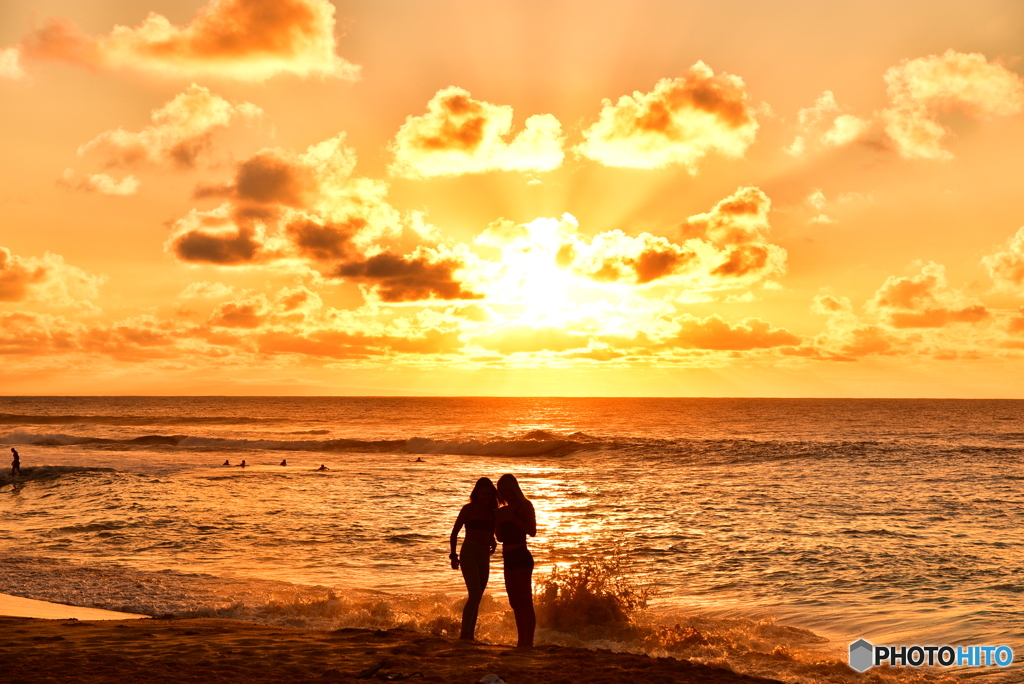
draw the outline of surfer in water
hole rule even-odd
[[[321,464],[321,466],[315,471],[319,472],[324,471],[329,471],[330,469],[325,464]]]
[[[21,466],[19,452],[13,447],[9,450],[11,450],[13,457],[11,468],[11,473],[12,477],[15,475],[21,475]]]
[[[287,460],[285,459],[284,458],[280,464],[280,466],[287,466]]]
[[[497,545],[494,535],[497,494],[494,486],[489,478],[483,477],[477,481],[470,495],[470,500],[459,512],[450,537],[450,559],[452,569],[461,569],[469,596],[463,610],[460,639],[473,641],[479,608],[489,576],[489,560]],[[456,554],[459,532],[464,525],[466,533],[460,554]]]
[[[245,459],[243,459],[239,465],[238,467],[244,468],[247,467],[247,464]]]
[[[229,460],[226,459],[224,463],[221,465],[225,466],[229,466],[231,465],[229,461]]]

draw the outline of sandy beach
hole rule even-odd
[[[380,631],[356,629],[325,631],[293,629],[222,619],[50,620],[34,618],[0,617],[0,641],[3,645],[4,676],[7,680],[27,683],[63,681],[90,682],[305,682],[409,679],[414,681],[468,684],[494,673],[510,684],[667,682],[747,683],[776,681],[740,675],[731,671],[672,659],[543,645],[532,652],[521,652],[511,647],[460,642],[405,630]]]

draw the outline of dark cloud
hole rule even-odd
[[[172,240],[171,249],[182,261],[227,265],[250,263],[257,260],[263,246],[251,228],[239,228],[237,232],[231,231],[210,232],[199,229],[187,231]]]
[[[347,258],[352,250],[352,238],[367,226],[367,221],[362,218],[353,218],[343,223],[319,223],[307,218],[294,221],[287,226],[286,233],[301,255],[319,261],[335,260]]]
[[[464,267],[464,263],[454,256],[444,257],[429,250],[422,249],[411,255],[401,256],[386,252],[361,260],[342,263],[332,272],[333,276],[371,285],[382,301],[393,303],[432,300],[430,299],[450,300],[481,299],[482,295],[464,289],[463,284],[456,280],[454,272]]]

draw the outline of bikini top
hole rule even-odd
[[[526,544],[526,532],[513,522],[507,521],[501,523],[500,527],[503,544]]]
[[[467,529],[490,531],[493,530],[494,524],[493,520],[479,519],[471,519],[464,522]]]

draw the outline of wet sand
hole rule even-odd
[[[220,682],[314,682],[401,681],[470,684],[489,674],[497,674],[509,684],[648,683],[664,682],[726,684],[775,682],[680,660],[545,645],[526,653],[510,647],[469,643],[403,630],[378,631],[355,629],[320,631],[286,628],[222,619],[149,619],[90,621],[0,617],[0,635],[5,680],[27,683],[72,681],[85,683],[172,682],[210,684]]]

